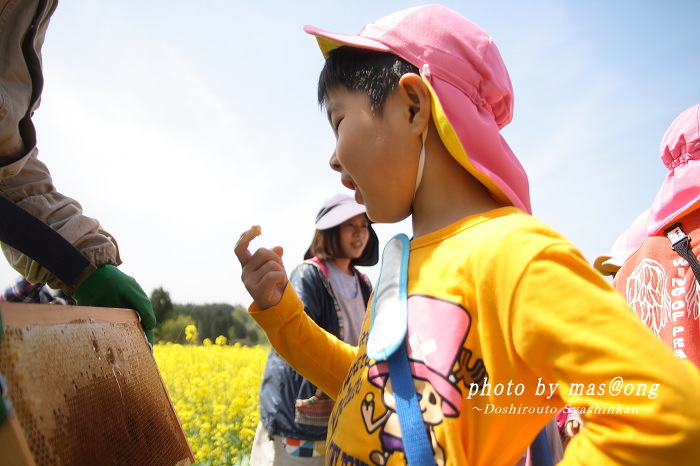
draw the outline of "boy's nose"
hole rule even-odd
[[[337,159],[335,151],[333,151],[329,163],[331,168],[335,171],[340,172],[341,170],[341,166]]]

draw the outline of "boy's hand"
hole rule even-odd
[[[260,248],[252,255],[248,249],[250,242],[260,234],[260,227],[255,226],[243,233],[233,249],[242,267],[241,280],[258,307],[263,310],[276,305],[280,302],[288,281],[287,275],[282,261],[283,249],[280,245],[270,249]]]
[[[570,419],[566,422],[565,427],[566,433],[569,438],[571,438],[578,434],[581,428],[581,423],[576,419]]]

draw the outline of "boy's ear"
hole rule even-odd
[[[431,116],[431,109],[432,97],[428,88],[419,75],[415,73],[406,73],[399,79],[399,86],[406,101],[408,111],[409,123],[416,126],[419,134],[421,134],[430,120]]]

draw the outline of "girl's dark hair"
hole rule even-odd
[[[322,107],[329,91],[337,85],[342,85],[350,90],[362,92],[369,96],[371,110],[380,115],[388,96],[396,87],[400,78],[407,73],[419,73],[418,68],[405,60],[389,52],[382,52],[346,46],[342,46],[329,52],[319,78],[318,87],[318,103]]]
[[[325,261],[343,257],[343,252],[340,243],[340,228],[342,224],[325,230],[316,230],[310,248],[311,256],[315,256],[320,260]],[[371,233],[370,238],[361,256],[356,259],[351,259],[350,265],[354,266],[358,264],[364,263],[369,260],[372,254],[371,239]],[[366,219],[369,223],[369,218]]]

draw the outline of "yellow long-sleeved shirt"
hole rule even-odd
[[[514,208],[504,208],[473,217],[412,241],[408,277],[409,309],[407,343],[412,372],[437,463],[457,465],[514,465],[540,429],[562,407],[569,404],[581,412],[586,425],[568,446],[562,464],[697,464],[700,459],[700,404],[695,402],[700,391],[700,374],[692,365],[680,360],[640,323],[619,294],[592,269],[573,245],[542,223]],[[265,330],[277,350],[296,370],[338,400],[329,425],[327,464],[401,464],[405,462],[386,363],[369,360],[365,353],[371,318],[366,315],[359,347],[352,347],[324,334],[305,316],[302,305],[289,285],[279,305],[263,311],[251,305],[251,314]]]

